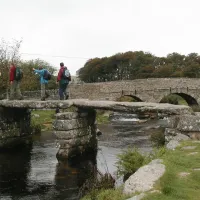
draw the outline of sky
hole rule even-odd
[[[77,70],[82,67],[88,59],[96,57],[104,57],[128,51],[141,51],[149,52],[157,56],[165,56],[170,53],[175,52],[183,54],[188,54],[192,52],[200,53],[200,11],[199,13],[200,4],[200,0],[0,0],[0,38],[10,42],[14,39],[23,41],[20,51],[22,59],[27,60],[35,59],[39,58],[48,62],[55,67],[59,69],[59,63],[63,62],[74,76]]]

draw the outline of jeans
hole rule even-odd
[[[59,87],[59,92],[60,100],[68,99],[69,96],[67,90],[68,83],[62,83],[64,84],[60,84]]]

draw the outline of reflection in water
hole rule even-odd
[[[22,194],[27,190],[27,186],[28,174],[30,170],[30,165],[31,153],[32,146],[25,146],[22,148],[18,149],[14,151],[4,152],[0,152],[0,195],[1,199],[3,199],[2,197],[10,196],[11,197],[16,197]]]
[[[55,144],[55,139],[51,133],[42,133],[41,136],[34,137],[34,141],[32,146],[24,147],[14,151],[10,152],[0,152],[0,199],[5,200],[9,200],[13,199],[20,200],[41,200],[45,199],[51,200],[56,199],[63,200],[67,199],[72,200],[80,199],[79,196],[79,188],[84,184],[85,180],[91,176],[91,173],[96,166],[96,158],[90,156],[82,160],[76,161],[78,162],[68,163],[58,162],[56,158],[56,154],[58,150]]]

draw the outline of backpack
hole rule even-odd
[[[71,76],[69,70],[66,68],[64,68],[62,76],[62,78],[66,80],[71,81]]]
[[[15,74],[15,78],[13,78],[17,81],[20,81],[23,77],[23,73],[21,69],[18,67],[16,67]]]
[[[49,71],[45,69],[44,72],[43,78],[46,80],[50,80],[51,79],[51,75]]]

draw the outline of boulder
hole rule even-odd
[[[166,148],[171,150],[175,150],[176,147],[180,145],[180,143],[176,140],[171,140],[166,146]]]
[[[145,192],[150,190],[154,188],[153,187],[156,181],[164,174],[165,170],[165,165],[160,163],[163,160],[156,160],[140,168],[132,175],[129,178],[125,183],[123,192],[126,194],[131,194],[137,192]]]

